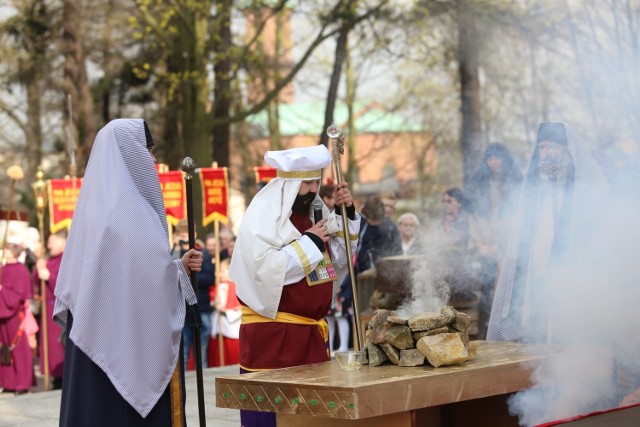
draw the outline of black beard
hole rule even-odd
[[[540,160],[538,166],[542,174],[549,178],[556,178],[560,173],[562,169],[563,164],[562,163],[562,159],[555,157],[551,157],[544,160]]]
[[[310,208],[311,202],[316,198],[316,193],[310,192],[304,195],[297,195],[292,207],[292,212],[299,214],[304,214],[310,212]]]

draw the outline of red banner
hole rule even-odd
[[[228,223],[228,198],[229,192],[227,172],[227,167],[220,168],[201,168],[199,170],[202,186],[203,214],[203,227],[217,220],[225,224]]]
[[[78,178],[73,179],[69,178],[57,179],[48,180],[47,184],[48,190],[49,211],[50,225],[50,232],[55,233],[65,228],[68,229],[70,228],[75,207],[81,187],[82,179]]]
[[[185,188],[183,174],[181,171],[167,171],[158,174],[163,195],[166,213],[167,222],[175,227],[181,219],[186,218]]]
[[[276,177],[277,173],[277,169],[269,166],[259,166],[254,168],[255,176],[257,184],[263,181],[268,183],[272,179]]]

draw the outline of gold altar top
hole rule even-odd
[[[427,365],[418,367],[401,367],[393,365],[384,365],[376,367],[363,366],[360,370],[346,371],[341,369],[335,360],[328,362],[226,377],[216,378],[216,406],[226,408],[276,412],[280,414],[292,414],[347,419],[361,419],[514,392],[530,387],[531,361],[552,356],[556,352],[554,347],[500,342],[480,342],[477,357],[460,365],[435,368]]]

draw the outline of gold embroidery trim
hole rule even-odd
[[[171,410],[172,427],[183,427],[183,415],[182,392],[182,388],[180,370],[180,359],[179,357],[170,382]]]
[[[300,245],[297,241],[295,241],[291,243],[291,244],[294,249],[299,257],[302,264],[303,269],[305,275],[309,275],[312,272],[309,260],[306,254]]]
[[[322,171],[319,168],[318,170],[308,171],[289,171],[277,170],[277,177],[285,179],[320,179],[322,175],[321,174]]]
[[[360,237],[356,234],[349,234],[349,238],[351,241],[355,241],[359,239],[357,238]],[[343,231],[339,231],[336,233],[338,237],[344,238],[344,233]]]

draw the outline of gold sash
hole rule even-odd
[[[261,315],[256,312],[249,307],[242,305],[242,312],[241,323],[244,324],[259,323],[276,322],[298,324],[302,325],[317,326],[325,342],[328,342],[329,332],[328,325],[325,319],[317,320],[284,312],[277,312],[275,319],[268,318]]]

